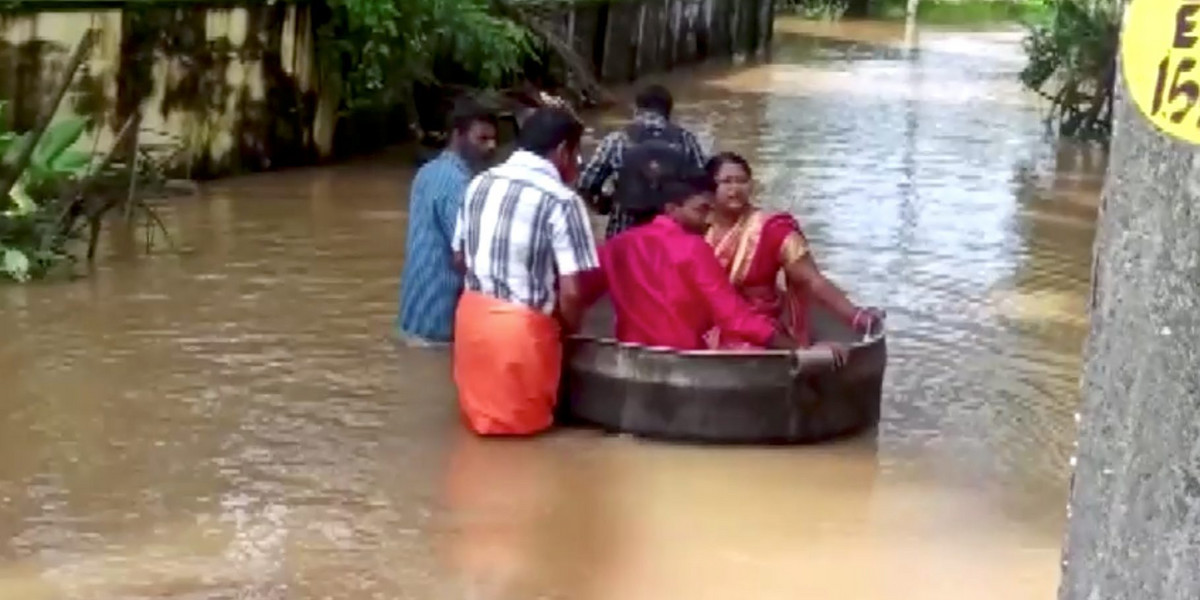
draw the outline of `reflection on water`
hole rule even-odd
[[[180,202],[165,217],[190,252],[139,259],[114,239],[99,272],[78,282],[0,289],[0,371],[0,536],[0,597],[39,599],[579,598],[584,599],[882,597],[1009,599],[1052,595],[1055,584],[1095,207],[1103,154],[1046,143],[1038,108],[1014,81],[1021,64],[1018,33],[922,32],[908,48],[901,27],[870,23],[831,25],[786,21],[780,27],[773,63],[678,76],[679,116],[708,142],[745,153],[756,165],[762,203],[798,214],[823,266],[863,301],[886,306],[895,334],[879,438],[810,448],[724,449],[661,445],[574,431],[526,442],[483,441],[464,435],[457,421],[446,355],[397,348],[388,340],[402,256],[407,170],[403,156],[218,182],[199,199]]]

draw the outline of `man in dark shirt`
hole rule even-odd
[[[707,158],[694,134],[670,121],[673,105],[671,93],[662,85],[650,85],[636,96],[633,122],[625,128],[611,133],[605,137],[580,175],[579,188],[581,194],[603,213],[611,211],[606,231],[606,238],[610,238],[630,227],[633,222],[624,205],[627,197],[639,195],[644,192],[636,187],[637,182],[626,181],[622,184],[624,156],[629,149],[638,145],[655,144],[672,148],[686,157],[689,163],[701,168]],[[611,194],[606,193],[605,186],[615,179]]]

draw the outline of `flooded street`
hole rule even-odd
[[[728,449],[657,444],[572,430],[524,442],[477,441],[459,426],[447,354],[398,348],[391,341],[402,257],[409,161],[393,154],[333,167],[257,175],[208,183],[201,198],[180,201],[163,215],[185,253],[139,256],[135,240],[112,239],[96,272],[75,282],[0,288],[0,571],[0,597],[24,600],[251,599],[798,599],[1014,600],[1052,597],[1057,585],[1094,227],[1103,155],[1047,142],[1040,108],[1015,79],[1023,63],[1019,31],[959,33],[924,29],[908,48],[902,26],[869,23],[832,25],[780,20],[772,62],[674,75],[678,118],[710,144],[744,153],[755,164],[761,203],[796,213],[822,266],[860,302],[884,306],[889,312],[890,358],[879,436],[817,447]],[[620,112],[594,118],[601,134],[624,115]]]

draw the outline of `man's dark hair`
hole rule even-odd
[[[496,112],[473,98],[464,97],[457,100],[454,105],[450,117],[451,125],[454,131],[461,134],[466,134],[474,123],[485,123],[498,128],[498,116]]]
[[[680,205],[691,197],[705,193],[714,193],[717,186],[715,181],[706,171],[693,165],[681,164],[679,171],[671,173],[661,180],[653,184],[640,205],[625,209],[634,226],[648,222],[665,211],[667,205],[673,204]]]
[[[581,141],[584,129],[583,124],[572,114],[564,109],[552,107],[543,107],[535,110],[522,124],[518,137],[519,148],[545,157],[565,142],[569,148],[577,148]]]
[[[673,98],[671,93],[665,86],[654,84],[646,87],[639,92],[635,99],[635,105],[638,109],[650,111],[654,112],[669,118],[673,109]]]
[[[629,221],[630,227],[643,225],[648,223],[664,212],[665,205],[656,208],[650,209],[627,210],[626,214]]]
[[[693,196],[704,193],[714,193],[716,189],[716,183],[712,176],[702,169],[690,165],[672,181],[666,183],[663,188],[664,204],[678,204]]]

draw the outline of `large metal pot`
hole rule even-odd
[[[828,351],[810,350],[795,353],[780,351],[678,351],[625,344],[612,340],[612,308],[604,301],[590,311],[582,333],[568,343],[560,417],[567,422],[592,425],[611,431],[656,438],[719,443],[791,444],[817,442],[874,428],[879,422],[882,383],[886,364],[886,341],[883,332],[856,341],[851,331],[818,308],[812,316],[815,339],[845,342],[850,349],[847,363],[834,371]]]

